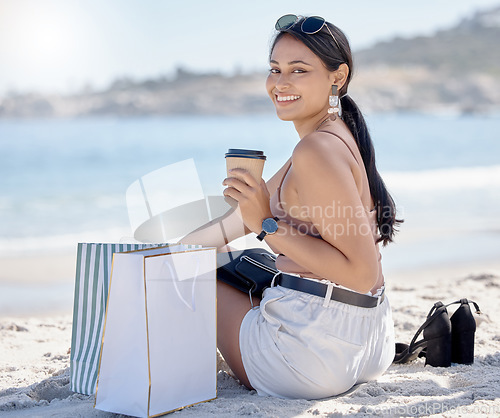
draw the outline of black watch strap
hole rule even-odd
[[[256,237],[259,241],[263,241],[265,237],[267,234],[263,229],[260,234]]]

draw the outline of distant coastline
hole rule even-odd
[[[479,12],[450,29],[438,31],[431,36],[422,36],[409,39],[397,38],[354,53],[356,67],[350,93],[363,110],[368,112],[409,111],[471,113],[497,113],[500,109],[500,49],[497,44],[500,37],[500,6],[489,11]],[[0,118],[67,118],[97,116],[129,117],[134,116],[187,114],[222,115],[269,113],[274,111],[264,87],[265,73],[235,74],[228,76],[217,73],[198,74],[179,68],[174,77],[138,81],[119,79],[103,90],[97,91],[91,89],[68,95],[11,92],[0,96]]]

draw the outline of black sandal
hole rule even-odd
[[[409,345],[398,343],[396,345],[396,354],[393,363],[399,364],[409,362],[417,358],[425,348],[425,365],[430,365],[436,367],[449,367],[451,363],[452,325],[445,305],[440,301],[435,303],[428,315],[426,320],[418,330]],[[416,340],[423,330],[423,339],[417,342]]]
[[[460,303],[459,307],[453,314],[450,319],[452,327],[451,360],[453,363],[473,365],[474,359],[474,342],[476,327],[476,322],[470,308],[469,303],[473,304],[476,310],[476,314],[481,314],[480,308],[476,302],[465,299],[458,300],[445,306],[449,306],[453,304]]]

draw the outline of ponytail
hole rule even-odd
[[[376,167],[375,160],[375,152],[366,122],[361,112],[356,104],[349,95],[345,95],[341,98],[342,114],[342,118],[351,132],[357,144],[363,160],[369,183],[370,192],[375,205],[377,217],[377,221],[380,237],[377,242],[383,242],[383,247],[393,240],[394,235],[397,231],[397,226],[404,221],[396,219],[396,209],[394,201],[387,189]]]

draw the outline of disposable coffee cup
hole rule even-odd
[[[227,176],[237,178],[240,180],[244,181],[244,179],[233,173],[229,173],[229,169],[240,168],[247,170],[258,182],[262,178],[263,170],[266,157],[262,151],[242,149],[229,149],[225,156],[226,162]],[[238,202],[232,198],[228,197],[225,197],[226,202],[230,204],[233,208],[237,206]]]

